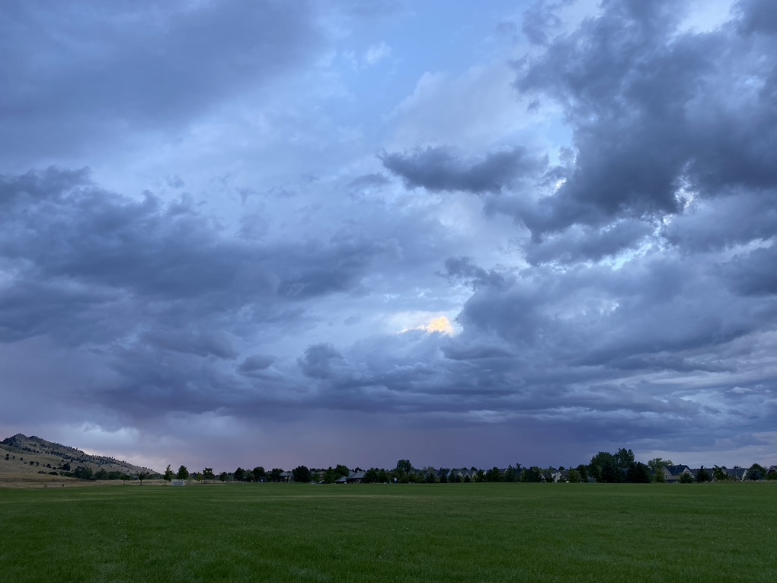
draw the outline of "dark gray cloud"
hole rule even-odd
[[[298,358],[298,364],[306,376],[317,378],[329,378],[333,373],[333,362],[343,361],[343,357],[335,348],[332,344],[326,343],[321,343],[307,348],[303,357]]]
[[[328,294],[352,292],[358,288],[377,255],[385,254],[387,246],[376,241],[360,240],[358,234],[342,233],[322,241],[251,243],[225,235],[219,225],[199,212],[193,202],[185,197],[166,204],[148,192],[142,200],[133,200],[101,189],[90,181],[86,171],[49,170],[0,178],[0,263],[4,277],[0,292],[0,342],[9,343],[42,335],[70,348],[99,346],[107,358],[104,365],[124,376],[108,394],[113,402],[143,398],[148,409],[159,395],[158,411],[163,412],[179,397],[187,410],[219,402],[219,396],[207,395],[209,383],[234,384],[218,366],[218,359],[235,360],[258,335],[293,330],[305,320],[305,302]],[[248,356],[238,370],[252,373],[270,365],[264,357]],[[196,372],[173,380],[178,366]],[[198,399],[189,398],[195,385]]]
[[[380,173],[369,173],[357,177],[351,180],[348,184],[349,188],[356,191],[365,189],[382,187],[390,183],[390,180],[384,175]]]
[[[238,92],[260,87],[293,68],[310,62],[326,38],[309,3],[262,2],[249,4],[231,1],[212,3],[167,2],[146,4],[120,2],[100,7],[93,2],[6,4],[0,9],[0,116],[4,148],[0,152],[7,160],[26,155],[42,156],[63,154],[97,139],[104,145],[111,133],[120,139],[129,132],[150,131],[179,126]]]
[[[547,237],[543,240],[527,248],[526,257],[531,264],[538,264],[554,262],[566,264],[588,261],[597,262],[605,258],[616,256],[625,250],[637,249],[653,232],[655,227],[647,222],[626,219],[617,221],[605,228],[596,229],[589,227],[571,227],[562,233]]]
[[[142,340],[151,346],[176,352],[189,353],[203,357],[211,355],[220,358],[233,360],[237,358],[239,354],[235,348],[232,341],[224,331],[212,333],[189,330],[174,330],[156,329],[147,333]]]
[[[777,30],[777,8],[773,3],[768,0],[738,0],[734,5],[734,9],[740,20],[739,25],[741,30],[746,33],[757,33],[769,35],[774,34]]]
[[[248,373],[268,369],[276,360],[274,356],[257,354],[248,356],[240,365],[238,368],[239,372]]]
[[[746,24],[767,8],[760,2],[739,3],[736,19],[717,30],[708,33],[678,32],[684,7],[674,2],[626,2],[604,2],[601,16],[584,21],[578,30],[555,38],[541,55],[520,61],[516,89],[540,101],[556,101],[563,106],[574,135],[575,161],[565,169],[565,182],[553,195],[512,207],[513,213],[537,235],[562,230],[576,224],[600,227],[620,218],[641,219],[681,213],[689,193],[702,198],[727,196],[744,189],[773,188],[777,175],[767,153],[777,127],[771,94],[774,74],[769,64],[776,49],[768,28],[760,29]]]
[[[731,288],[740,294],[770,297],[777,295],[777,271],[775,267],[777,260],[777,249],[773,245],[767,248],[758,248],[740,255],[736,255],[729,261],[720,266]]]
[[[429,147],[408,153],[383,153],[380,158],[387,169],[404,180],[408,188],[424,188],[430,191],[463,191],[481,194],[488,192],[497,193],[523,179],[534,174],[542,166],[543,162],[533,157],[522,147],[490,153],[481,159],[473,160],[464,158],[451,149],[443,147]]]
[[[504,276],[495,270],[487,270],[476,265],[471,257],[450,257],[445,260],[445,274],[449,280],[461,280],[474,289],[484,286],[498,287],[504,284]]]
[[[363,141],[356,158],[336,168],[297,168],[296,179],[242,181],[221,167],[207,189],[176,168],[160,168],[159,190],[133,198],[93,183],[88,171],[56,168],[0,176],[0,365],[10,405],[0,412],[4,427],[35,419],[23,403],[61,403],[69,418],[117,431],[191,439],[190,428],[265,444],[287,463],[299,463],[303,451],[360,451],[365,464],[379,463],[371,452],[437,455],[430,463],[454,463],[462,451],[475,463],[578,463],[595,450],[617,446],[685,452],[761,447],[777,422],[775,374],[777,183],[771,152],[775,140],[774,9],[769,2],[739,1],[725,25],[704,34],[681,29],[683,6],[669,2],[612,1],[574,30],[563,31],[555,14],[566,2],[535,4],[524,17],[524,33],[532,38],[531,56],[515,64],[515,86],[536,113],[549,115],[560,106],[573,139],[558,156],[510,144],[516,135],[495,136],[481,155],[440,146],[384,154],[364,162]],[[9,141],[31,151],[50,136],[66,136],[41,153],[92,143],[110,127],[133,131],[184,126],[217,105],[260,89],[314,58],[326,35],[314,9],[269,2],[247,10],[227,4],[92,7],[2,7],[18,28],[0,37],[0,50],[27,49],[0,66],[0,76],[22,80],[0,95],[0,113]],[[343,5],[331,19],[366,18],[357,6]],[[456,333],[437,331],[428,324],[445,314]],[[316,145],[319,151],[336,149],[334,142]]]
[[[562,0],[556,3],[541,1],[535,2],[523,13],[522,24],[522,32],[531,43],[539,45],[547,45],[549,41],[549,36],[554,32],[559,30],[562,25],[561,19],[557,13],[561,7],[572,4],[574,0]]]

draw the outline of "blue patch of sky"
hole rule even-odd
[[[512,39],[496,31],[500,22],[517,19],[530,3],[501,0],[484,5],[465,1],[430,0],[413,4],[404,12],[355,31],[342,41],[337,61],[338,71],[352,96],[339,113],[352,121],[361,119],[368,125],[381,118],[412,93],[423,73],[444,73],[455,77],[463,74],[472,67],[499,59],[508,60],[512,55]],[[353,54],[359,60],[370,48],[385,43],[390,49],[390,54],[372,65],[355,67],[348,55]]]

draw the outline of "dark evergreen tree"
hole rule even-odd
[[[309,468],[303,465],[296,467],[292,471],[292,475],[295,482],[306,483],[311,482],[311,472]]]
[[[622,473],[616,464],[611,459],[605,459],[601,466],[601,480],[597,480],[606,483],[617,483],[621,481]]]

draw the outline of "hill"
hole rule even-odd
[[[0,474],[30,474],[39,475],[73,471],[78,467],[90,468],[95,473],[102,469],[108,472],[120,472],[134,477],[140,472],[157,473],[153,470],[110,457],[91,455],[73,447],[51,442],[35,436],[27,437],[21,433],[0,441]]]

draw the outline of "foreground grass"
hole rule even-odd
[[[317,486],[306,485],[237,484],[221,486],[0,490],[0,581],[156,582],[201,581],[444,581],[448,582],[507,581],[621,582],[626,581],[777,581],[777,487],[767,484],[659,485],[573,485],[493,484]]]

